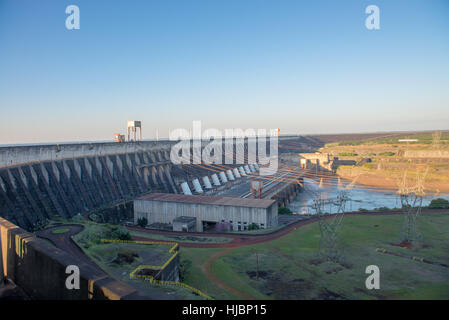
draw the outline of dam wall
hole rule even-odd
[[[31,231],[56,215],[66,219],[121,201],[156,190],[160,192],[179,193],[171,173],[172,165],[169,157],[170,143],[152,143],[110,143],[94,145],[87,144],[71,145],[59,145],[0,148],[1,162],[4,166],[0,168],[0,215],[12,222]]]
[[[225,152],[217,155],[227,167],[201,164],[173,164],[169,156],[175,141],[146,141],[119,143],[88,143],[18,146],[0,147],[0,216],[29,231],[38,229],[56,216],[68,219],[76,215],[88,214],[118,203],[122,203],[144,194],[152,192],[167,193],[182,193],[181,183],[186,182],[191,183],[196,179],[203,181],[206,176],[212,181],[211,175],[219,174],[228,168],[235,167],[234,163],[248,163],[248,138],[241,144],[236,143],[232,148],[231,160]],[[202,153],[210,143],[203,139],[196,150],[190,147],[190,155]],[[299,137],[280,137],[280,141],[293,141]],[[269,153],[269,139],[267,139],[266,152]],[[222,150],[228,150],[223,141]],[[250,152],[258,151],[259,146]],[[230,182],[223,181],[223,185]]]

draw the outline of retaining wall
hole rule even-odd
[[[87,264],[79,261],[61,250],[56,248],[4,219],[0,218],[0,233],[2,249],[2,255],[0,261],[3,265],[6,277],[10,279],[27,293],[32,299],[59,300],[102,299],[112,300],[144,298],[136,290],[104,274],[100,273]],[[65,283],[68,276],[65,271],[68,265],[77,265],[80,270],[80,290],[67,290]]]

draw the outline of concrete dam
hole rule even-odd
[[[193,194],[206,193],[210,186],[207,180],[214,181],[213,189],[216,190],[231,181],[217,167],[191,164],[174,165],[170,160],[170,149],[177,142],[167,141],[141,141],[122,143],[89,143],[19,146],[0,147],[0,216],[25,229],[32,231],[46,224],[48,220],[56,216],[68,219],[76,215],[87,213],[120,203],[119,211],[126,211],[126,201],[147,193],[185,193],[186,183]],[[303,151],[311,143],[303,137],[280,137],[279,150],[283,152],[281,143],[284,142],[284,149],[296,148],[303,143]],[[248,151],[247,140],[244,144],[245,155]],[[197,181],[203,181],[203,188],[198,185]],[[239,167],[236,163],[227,167]],[[236,153],[234,148],[234,158]]]

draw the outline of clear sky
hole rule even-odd
[[[179,0],[113,1],[91,0],[0,0],[0,143],[94,140],[110,140],[116,132],[126,133],[126,120],[142,120],[144,138],[154,138],[158,127],[160,136],[168,136],[168,130],[180,127],[190,129],[194,120],[201,120],[204,128],[281,128],[281,133],[327,133],[449,129],[449,0],[338,0]],[[380,30],[368,30],[365,26],[365,8],[372,3],[380,8]],[[67,30],[65,7],[71,4],[79,5],[81,30]]]

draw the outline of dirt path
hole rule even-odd
[[[212,269],[213,264],[218,258],[231,252],[235,248],[228,248],[216,253],[209,258],[201,268],[208,278],[217,285],[221,288],[227,291],[232,293],[238,297],[244,300],[257,300],[257,299],[238,290],[230,286],[223,282],[213,274]]]

